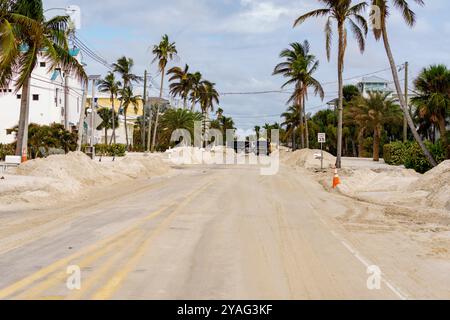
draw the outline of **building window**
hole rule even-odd
[[[40,62],[40,67],[46,67],[46,62]]]
[[[56,88],[55,95],[55,105],[58,106],[59,94],[59,88]]]
[[[22,97],[21,93],[20,95],[19,93],[17,96],[17,100],[18,98],[20,100]]]
[[[34,102],[35,101],[39,101],[39,95],[37,94],[33,94],[32,98]]]

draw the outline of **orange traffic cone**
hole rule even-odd
[[[341,184],[340,178],[339,177],[337,168],[336,167],[334,176],[333,181],[333,189],[334,189],[339,185]]]
[[[21,162],[23,163],[27,161],[27,153],[25,149],[24,149],[22,153]]]

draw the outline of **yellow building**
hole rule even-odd
[[[114,108],[119,116],[119,126],[116,130],[116,143],[133,145],[134,126],[137,119],[143,115],[143,100],[138,101],[136,108],[133,106],[129,106],[127,113],[128,135],[128,141],[127,143],[125,128],[124,124],[125,120],[123,115],[120,111],[120,99],[114,99]],[[112,102],[109,96],[102,95],[96,96],[98,109],[104,108],[111,109],[112,107]],[[170,102],[164,99],[150,97],[147,101],[147,105],[152,106],[160,104],[163,105],[168,105]],[[95,135],[96,143],[105,143],[105,134],[103,130],[98,130]],[[92,97],[88,95],[87,100],[86,108],[89,109],[91,108]],[[111,141],[112,134],[112,130],[108,130],[107,135],[108,141]],[[98,127],[99,123],[96,124]]]

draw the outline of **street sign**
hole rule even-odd
[[[318,136],[318,142],[321,143],[326,143],[326,134],[324,133],[319,133]]]

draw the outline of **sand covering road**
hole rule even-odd
[[[321,150],[316,150],[304,149],[293,152],[290,152],[286,150],[280,150],[281,161],[288,166],[306,168],[306,169],[321,168],[321,163],[320,158],[316,157],[321,155]],[[330,168],[334,166],[336,162],[336,158],[332,155],[324,151],[324,163],[323,161],[324,168]]]
[[[67,155],[57,155],[42,159],[28,161],[15,170],[11,170],[0,183],[0,199],[6,204],[21,202],[31,202],[45,198],[51,198],[55,201],[62,194],[66,197],[75,196],[77,192],[85,191],[90,188],[116,183],[141,177],[147,177],[158,176],[166,173],[171,169],[159,156],[143,157],[131,157],[117,158],[115,162],[105,160],[101,162],[90,160],[84,153],[74,152]]]
[[[351,170],[348,175],[345,171],[342,177],[342,183],[337,189],[344,194],[377,203],[399,205],[415,208],[424,207],[439,209],[450,211],[450,161],[446,161],[424,175],[419,174],[414,171],[395,167],[389,170],[376,171],[367,169]]]
[[[411,170],[393,166],[387,166],[383,169],[370,169],[370,162],[367,163],[368,168],[356,168],[340,170],[341,184],[337,190],[343,194],[357,199],[385,205],[397,205],[415,209],[426,208],[432,208],[441,210],[450,211],[450,160],[442,163],[437,167],[423,175]],[[316,155],[320,154],[320,150],[311,150],[306,149],[294,152],[289,152],[285,150],[281,153],[282,162],[286,165],[293,167],[308,169],[315,169],[320,168],[320,160],[316,159]],[[335,163],[335,157],[328,153],[324,153],[324,168],[331,168]],[[332,174],[331,170],[328,174],[318,177],[324,185],[331,185]]]

